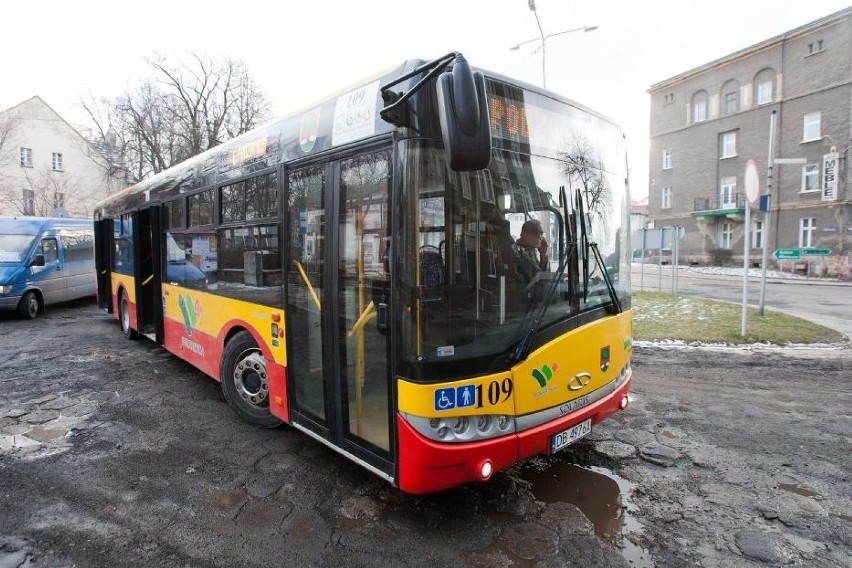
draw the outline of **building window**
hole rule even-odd
[[[664,170],[668,170],[672,168],[672,149],[664,149],[662,159],[662,167]]]
[[[699,100],[694,102],[693,107],[693,122],[697,123],[700,122],[706,121],[706,108],[707,104],[706,100]]]
[[[52,169],[55,171],[64,171],[63,160],[63,154],[55,152],[52,155]]]
[[[823,42],[822,38],[815,43],[809,43],[808,45],[809,55],[821,52],[824,48]]]
[[[671,209],[672,205],[672,187],[663,187],[661,195],[661,209]]]
[[[752,228],[752,235],[751,244],[752,248],[759,249],[763,247],[764,221],[754,221]]]
[[[767,80],[758,83],[757,94],[757,104],[760,105],[766,104],[772,102],[772,80]]]
[[[819,190],[819,164],[807,164],[802,167],[802,175],[801,192],[813,192]]]
[[[799,248],[808,247],[812,247],[814,243],[814,235],[816,231],[816,218],[799,218]]]
[[[739,85],[737,81],[729,80],[723,86],[721,91],[723,107],[723,113],[726,115],[733,114],[739,110]]]
[[[732,245],[732,241],[733,229],[731,222],[723,222],[720,227],[719,247],[723,249],[731,249]]]
[[[732,114],[738,111],[738,93],[734,91],[724,94],[724,106],[726,114]]]
[[[721,134],[720,151],[720,159],[729,158],[737,156],[736,145],[736,131],[729,131]]]
[[[821,139],[821,112],[814,112],[803,115],[803,142],[815,141]]]
[[[23,192],[22,203],[23,207],[22,207],[24,215],[35,215],[35,203],[34,190],[24,189]]]
[[[60,192],[54,192],[54,208],[65,208],[64,193]]]
[[[32,148],[20,147],[20,165],[24,167],[32,167]]]
[[[721,179],[720,188],[720,209],[726,209],[736,207],[736,190],[737,180],[735,176],[731,177],[726,177]]]

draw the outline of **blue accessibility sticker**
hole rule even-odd
[[[462,408],[476,405],[476,386],[471,384],[457,387],[443,388],[436,389],[434,392],[434,407],[436,411],[445,411],[457,408]]]
[[[476,393],[474,385],[466,385],[457,387],[456,392],[457,407],[459,408],[473,406],[476,401]]]
[[[435,398],[435,411],[444,411],[452,409],[456,407],[456,388],[442,388],[434,390]]]

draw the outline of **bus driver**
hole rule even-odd
[[[548,247],[540,221],[532,218],[524,223],[521,230],[521,236],[516,240],[517,260],[517,270],[523,277],[526,283],[530,284],[538,273],[542,271],[549,271]]]

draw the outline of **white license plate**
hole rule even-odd
[[[551,440],[551,452],[554,453],[591,433],[592,427],[592,419],[590,418],[572,427],[560,432],[554,434]]]

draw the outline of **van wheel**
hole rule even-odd
[[[267,378],[266,361],[249,332],[243,331],[238,333],[226,344],[220,367],[220,381],[224,396],[230,407],[244,420],[254,425],[265,428],[273,428],[282,424],[281,420],[270,413],[269,406],[269,396]]]
[[[27,291],[22,297],[18,306],[18,314],[22,317],[28,319],[33,319],[37,317],[39,310],[39,299],[33,291]]]
[[[129,301],[127,298],[126,293],[122,290],[119,296],[119,318],[122,331],[126,339],[134,340],[138,338],[137,332],[131,327],[130,318]]]

